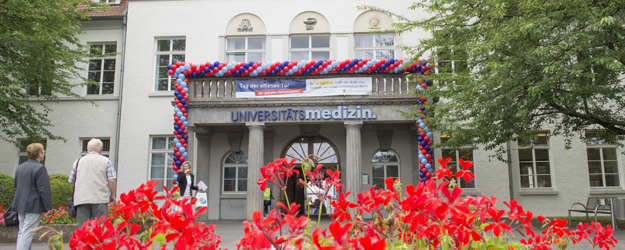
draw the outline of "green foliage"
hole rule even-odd
[[[456,147],[466,144],[484,145],[486,149],[497,149],[501,156],[503,146],[506,142],[520,138],[530,139],[534,135],[523,132],[544,129],[548,123],[551,135],[563,135],[567,140],[567,148],[573,138],[581,134],[580,139],[584,139],[584,131],[598,128],[600,137],[607,142],[619,144],[625,135],[625,84],[621,81],[625,70],[625,0],[554,0],[548,1],[518,0],[425,0],[413,3],[409,9],[425,11],[428,15],[415,14],[414,18],[388,12],[400,21],[393,26],[398,33],[418,29],[433,32],[433,36],[421,40],[418,47],[402,47],[416,58],[429,54],[441,72],[449,72],[422,77],[435,83],[426,92],[429,97],[440,98],[440,102],[431,104],[434,115],[427,118],[434,130],[450,136],[450,140],[437,146]],[[418,117],[416,113],[404,113],[406,117]],[[377,9],[370,5],[362,9]]]
[[[8,209],[8,208],[11,204],[11,200],[15,193],[14,180],[15,179],[11,177],[3,174],[0,174],[0,204],[4,209]]]
[[[89,48],[80,42],[76,35],[80,32],[80,20],[87,20],[86,12],[101,10],[97,8],[78,8],[78,5],[100,7],[107,5],[87,0],[0,0],[0,12],[2,16],[0,20],[0,94],[0,125],[1,131],[0,138],[13,142],[16,136],[25,136],[34,140],[49,139],[63,139],[52,134],[47,128],[52,125],[47,114],[53,110],[41,103],[41,112],[34,108],[28,100],[48,100],[57,101],[60,95],[84,99],[72,91],[75,86],[88,84],[87,79],[80,73],[83,69],[77,66],[77,63],[85,62],[89,54]],[[78,79],[78,84],[70,82]]]
[[[50,175],[50,183],[52,203],[54,208],[59,208],[63,206],[68,206],[70,197],[71,197],[73,189],[73,185],[68,183],[69,176],[61,174]]]

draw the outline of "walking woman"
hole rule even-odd
[[[198,190],[198,187],[194,185],[194,176],[191,169],[192,165],[190,161],[186,161],[181,165],[182,169],[179,171],[177,179],[180,190],[181,198],[188,197],[193,197],[191,190]]]

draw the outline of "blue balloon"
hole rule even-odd
[[[179,129],[177,130],[178,134],[182,135],[184,131],[185,130]]]
[[[181,80],[180,78],[175,81],[179,84],[183,84],[184,82],[183,83],[182,78]]]
[[[183,115],[183,113],[182,112],[178,112],[176,113],[178,117],[182,117]]]
[[[178,175],[176,173],[174,176],[173,174],[173,179],[177,179],[178,177]]]
[[[186,101],[187,103],[186,99],[183,99],[179,101],[184,105],[186,105]]]
[[[422,141],[419,143],[423,146],[426,146],[428,144],[424,141]]]
[[[425,128],[425,124],[423,123],[421,123],[419,124],[420,128]]]
[[[421,178],[425,177],[425,174],[422,172],[419,173],[419,174]]]
[[[167,65],[167,69],[170,70],[171,70],[172,66],[173,65]]]
[[[186,158],[188,155],[188,154],[189,153],[185,152],[181,154],[183,155],[182,156]]]
[[[186,121],[186,116],[185,118],[184,116],[179,119],[183,121],[183,122]]]
[[[175,125],[174,126],[174,130],[178,130],[180,128],[177,124]]]
[[[422,160],[426,158],[425,157],[424,155],[420,153],[418,157],[420,159],[418,160]]]
[[[184,80],[185,78],[184,74],[179,74],[178,77],[179,79]]]
[[[423,177],[422,180],[424,182],[426,182],[428,180],[427,177]]]
[[[187,150],[183,147],[180,147],[179,150],[182,154],[183,153]]]
[[[427,165],[427,160],[426,159],[422,159],[421,162],[421,163],[425,165],[426,163]]]
[[[425,167],[429,169],[431,169],[431,165],[432,164],[428,163],[424,165],[426,166]]]
[[[188,95],[189,89],[186,87],[184,87],[183,89],[186,93],[187,92]]]
[[[179,143],[179,141],[176,137],[174,140],[174,144]]]
[[[184,126],[187,126],[188,124],[187,120],[186,122],[185,120],[183,123]]]
[[[180,143],[176,143],[176,147],[179,148],[183,147],[182,146],[182,144]]]
[[[432,132],[429,132],[425,134],[427,135],[427,136],[431,138],[432,138],[433,134]]]
[[[188,139],[188,135],[183,135],[182,138],[186,140]]]
[[[182,163],[179,161],[177,160],[175,161],[177,166],[180,167]]]
[[[184,67],[186,71],[187,70],[191,68],[190,64],[186,63]]]
[[[183,88],[186,87],[187,87],[187,83],[181,81],[181,83],[179,83]]]
[[[173,161],[178,161],[179,160],[178,157],[177,158],[174,154]]]

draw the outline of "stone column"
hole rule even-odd
[[[362,121],[346,121],[344,124],[346,128],[346,158],[344,170],[346,174],[345,188],[346,188],[345,192],[351,192],[351,194],[348,198],[349,201],[355,203],[357,199],[357,194],[362,191],[361,163],[362,156],[361,133]]]
[[[251,222],[254,211],[262,211],[263,193],[258,187],[256,183],[260,177],[260,169],[264,163],[264,129],[265,127],[263,122],[252,122],[250,123],[245,123],[249,130],[248,157],[247,196],[247,220]]]
[[[416,186],[417,185],[418,185],[421,180],[420,175],[421,169],[420,171],[419,150],[418,133],[420,133],[416,130],[411,130],[409,131],[410,137],[411,148],[412,160],[412,168],[412,184]]]
[[[199,181],[203,181],[210,188],[210,177],[209,173],[210,163],[210,151],[211,133],[197,133],[196,131],[195,136],[196,140],[195,142],[197,149],[196,162],[194,166],[196,173],[196,185]],[[208,209],[206,213],[199,217],[205,219],[210,219],[210,217],[215,217],[210,215],[214,214],[218,216],[219,210],[219,197],[216,197],[216,199],[210,199],[215,198],[215,194],[214,190],[209,190],[204,191],[207,193],[207,199],[212,201],[208,203]]]

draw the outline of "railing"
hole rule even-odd
[[[368,74],[345,74],[347,75],[315,76],[298,76],[294,77],[290,76],[284,77],[255,77],[251,78],[211,77],[192,79],[189,83],[189,102],[233,101],[236,99],[236,80],[263,80],[267,79],[276,80],[299,80],[342,77],[346,78],[353,77],[372,77],[372,96],[347,96],[344,98],[369,98],[373,99],[384,98],[405,98],[414,97],[414,93],[409,93],[410,84],[408,82],[409,79],[400,74],[378,74],[374,75]]]

